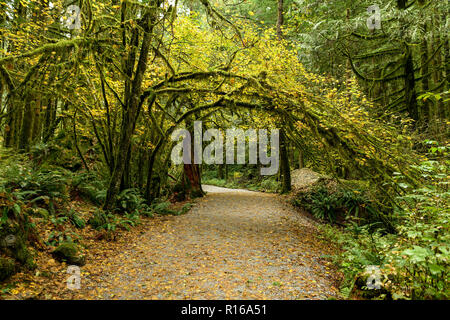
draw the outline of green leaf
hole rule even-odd
[[[418,246],[414,246],[414,249],[407,249],[403,251],[403,254],[411,257],[411,261],[417,263],[426,261],[426,257],[430,255],[430,250]]]
[[[445,271],[444,267],[436,264],[431,264],[428,266],[430,271],[432,275],[438,275],[442,272]]]
[[[16,202],[13,206],[14,211],[16,214],[20,214],[21,210],[21,208]]]

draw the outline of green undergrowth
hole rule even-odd
[[[208,171],[203,173],[202,178],[202,184],[211,185],[227,188],[234,189],[246,189],[254,191],[268,192],[275,193],[281,191],[281,186],[274,176],[264,177],[265,176],[260,177],[250,178],[244,174],[246,172],[235,171],[227,180],[218,178],[216,171]]]
[[[347,220],[372,222],[373,218],[377,216],[375,205],[367,190],[354,183],[352,188],[348,183],[342,184],[338,184],[328,181],[322,181],[318,183],[296,192],[292,202],[296,206],[305,209],[318,219],[325,220],[331,223],[338,222],[342,224]]]
[[[50,145],[38,145],[28,153],[21,154],[0,148],[0,281],[4,281],[19,270],[35,268],[34,253],[36,246],[41,244],[47,246],[58,260],[81,264],[85,261],[79,253],[83,242],[82,230],[88,226],[100,231],[115,233],[121,230],[129,230],[140,223],[143,217],[153,217],[157,215],[180,215],[188,212],[192,204],[188,202],[178,209],[172,209],[173,205],[164,198],[156,199],[152,204],[148,204],[138,189],[125,189],[117,196],[116,205],[113,210],[106,212],[101,209],[106,196],[107,178],[98,170],[87,171],[77,165],[78,161],[66,149]],[[80,203],[84,209],[78,209]],[[60,155],[55,157],[52,152]],[[48,232],[42,232],[45,227]]]
[[[444,148],[432,144],[427,158],[414,168],[421,173],[422,182],[420,186],[409,185],[401,174],[394,172],[395,180],[406,191],[397,197],[398,206],[394,209],[395,232],[387,232],[380,224],[374,223],[361,224],[351,220],[343,227],[327,224],[321,225],[322,233],[328,240],[338,244],[341,251],[330,257],[344,276],[340,290],[346,298],[359,295],[365,298],[378,299],[450,299],[450,288],[448,282],[450,275],[450,215],[449,171],[448,147]],[[380,285],[378,289],[371,285],[375,275]],[[368,269],[377,271],[368,281]]]

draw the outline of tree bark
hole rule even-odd
[[[123,120],[119,145],[114,162],[114,168],[108,188],[105,203],[103,207],[106,210],[110,210],[113,206],[117,195],[119,191],[120,185],[124,171],[132,136],[134,132],[135,126],[139,113],[141,88],[144,75],[147,68],[147,62],[151,44],[151,34],[150,19],[152,24],[156,18],[156,11],[153,11],[151,15],[147,11],[142,18],[144,33],[138,63],[136,67],[135,75],[132,81],[125,80],[126,84],[126,95]],[[130,49],[128,63],[134,61],[132,49]],[[131,41],[134,44],[136,40],[132,37]],[[155,2],[159,5],[159,0]]]
[[[191,159],[192,163],[184,164],[183,181],[184,187],[186,194],[192,197],[199,197],[204,195],[201,184],[201,176],[200,169],[199,165],[194,163],[194,132],[192,119],[188,118],[186,121],[186,128],[193,128],[190,130],[191,140]]]
[[[404,76],[405,96],[405,100],[406,108],[411,118],[417,121],[418,119],[418,108],[416,92],[415,83],[414,67],[413,62],[412,50],[405,38],[404,45]],[[405,10],[407,2],[406,0],[397,0],[397,5],[400,10]],[[406,34],[406,22],[401,20],[401,24],[400,28],[402,28],[401,33],[404,38]]]
[[[25,102],[24,111],[20,133],[19,144],[19,150],[27,152],[29,149],[31,137],[32,135],[34,112],[31,101],[27,101]]]
[[[287,139],[286,137],[284,128],[283,127],[280,131],[280,162],[282,181],[282,193],[286,193],[290,191],[291,189],[291,176],[290,171],[289,160],[287,150]]]
[[[302,150],[300,148],[299,151],[299,169],[300,169],[304,168],[305,164],[304,166],[304,155]]]
[[[280,131],[280,162],[282,181],[282,193],[288,193],[291,189],[291,176],[290,171],[288,150],[287,143],[287,139],[284,127]],[[278,0],[277,13],[277,32],[278,40],[282,40],[283,36],[282,31],[282,27],[284,22],[283,5],[283,0]]]
[[[218,164],[218,179],[219,179],[223,180],[224,178],[224,164]]]
[[[277,9],[277,24],[276,26],[278,39],[282,39],[283,37],[282,31],[282,27],[284,23],[284,16],[283,11],[284,1],[282,0],[278,0]]]
[[[429,71],[428,64],[427,62],[429,57],[428,52],[428,42],[425,36],[421,44],[421,62],[422,66],[421,71],[423,77],[422,80],[422,91],[425,92],[429,91],[429,78],[427,75]],[[428,101],[424,101],[422,109],[420,114],[421,122],[428,123],[430,116],[430,110]],[[425,34],[427,30],[426,21],[423,26]]]

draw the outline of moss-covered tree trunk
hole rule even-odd
[[[450,89],[450,45],[448,32],[445,37],[444,54],[445,60],[444,58],[445,70],[445,80],[444,78],[445,83],[444,87],[448,92]],[[449,102],[447,102],[447,108],[443,109],[445,110],[444,119],[449,119],[450,117]],[[445,22],[448,16],[448,14],[447,16],[448,11],[444,14],[443,19]],[[447,125],[447,135],[449,131],[450,130]]]
[[[43,138],[43,142],[46,143],[52,138],[56,128],[57,102],[49,98],[45,100],[43,108],[45,108],[43,124],[43,133],[42,131]]]
[[[282,187],[282,193],[286,193],[290,191],[291,189],[291,177],[289,161],[287,146],[287,142],[288,143],[284,128],[283,127],[280,131],[280,163]]]
[[[147,68],[147,62],[151,45],[152,35],[152,29],[157,17],[156,10],[150,12],[146,12],[141,19],[141,27],[143,31],[142,43],[136,68],[132,80],[125,80],[125,105],[123,108],[123,118],[119,146],[115,156],[114,169],[109,183],[104,209],[108,210],[112,208],[114,204],[115,198],[119,192],[122,179],[124,172],[132,137],[139,112],[140,104],[140,96],[142,89],[142,84],[144,75]],[[138,30],[136,27],[132,32],[132,36],[130,40],[131,47],[127,59],[127,66],[133,69],[135,63],[137,42],[139,38]],[[160,1],[152,1],[155,8],[159,7]]]
[[[444,79],[443,72],[445,69],[445,64],[443,61],[445,57],[443,57],[444,52],[442,48],[438,48],[438,52],[435,56],[434,62],[433,83],[437,84]],[[439,120],[439,124],[443,124],[444,125],[439,125],[439,129],[445,127],[444,123],[446,112],[444,104],[443,99],[439,99],[437,102],[437,110],[436,114]],[[443,39],[441,33],[439,31],[434,33],[434,43],[436,43],[436,46],[440,46]],[[438,27],[442,25],[443,21],[441,19],[441,15],[439,12],[435,12],[434,17],[434,21]]]
[[[222,164],[218,164],[218,179],[219,179],[223,180],[224,178],[224,166],[226,165]]]
[[[406,36],[407,32],[406,31],[407,25],[407,21],[401,21],[401,33],[403,38],[405,38],[404,44],[404,76],[405,98],[406,109],[408,112],[410,117],[415,120],[418,120],[418,108],[416,92],[415,83],[414,67],[413,60],[412,49],[408,43]],[[406,10],[406,0],[397,0],[397,5],[400,10]]]
[[[23,151],[27,151],[29,150],[32,133],[33,127],[34,113],[34,109],[32,105],[31,101],[26,101],[25,104],[20,134],[19,143],[18,148],[19,146],[19,150]]]
[[[421,70],[422,78],[422,91],[425,92],[429,91],[429,79],[428,75],[429,70],[428,65],[428,60],[429,56],[428,51],[428,42],[425,36],[421,44],[421,62],[422,66]],[[424,101],[420,114],[421,122],[424,123],[428,123],[430,116],[430,110],[428,101]],[[425,22],[423,26],[424,31],[427,32],[427,23]]]
[[[6,122],[4,132],[4,147],[9,148],[13,147],[14,146],[15,138],[14,140],[16,130],[16,126],[15,126],[17,114],[16,110],[13,108],[12,103],[13,102],[9,101],[7,107],[7,111],[8,115],[6,119]]]
[[[144,196],[147,201],[149,205],[153,200],[155,196],[154,188],[153,190],[154,182],[153,184],[154,178],[154,169],[155,165],[156,157],[160,149],[163,145],[163,140],[161,139],[156,146],[151,152],[150,157],[149,155],[148,167],[146,185]]]
[[[284,21],[283,6],[284,8],[284,0],[278,0],[277,3],[277,26],[276,24],[277,34],[277,35],[280,40],[283,36],[282,32],[282,28]]]
[[[299,149],[298,152],[298,161],[299,169],[300,169],[304,168],[305,164],[304,163],[304,155],[303,150]]]
[[[41,98],[37,96],[36,101],[34,107],[34,120],[33,124],[32,137],[31,136],[32,143],[36,143],[40,142],[41,138]]]
[[[282,184],[282,193],[288,193],[291,189],[291,178],[289,162],[288,147],[288,143],[284,127],[280,131],[280,172]],[[284,18],[283,7],[284,3],[283,0],[278,0],[277,11],[277,22],[276,26],[278,39],[282,40],[283,37],[282,28],[284,22]]]

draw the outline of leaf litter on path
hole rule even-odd
[[[71,291],[67,286],[67,265],[48,261],[38,263],[46,277],[33,275],[30,280],[33,285],[34,298],[45,299],[324,299],[337,297],[336,276],[330,263],[320,258],[324,254],[329,254],[332,247],[318,238],[315,222],[285,203],[278,195],[205,186],[206,196],[197,200],[195,205],[187,214],[179,216],[160,216],[150,219],[143,219],[141,224],[121,234],[116,241],[97,240],[95,232],[82,243],[87,247],[87,264],[81,268],[81,289]],[[27,298],[25,293],[14,298]]]

